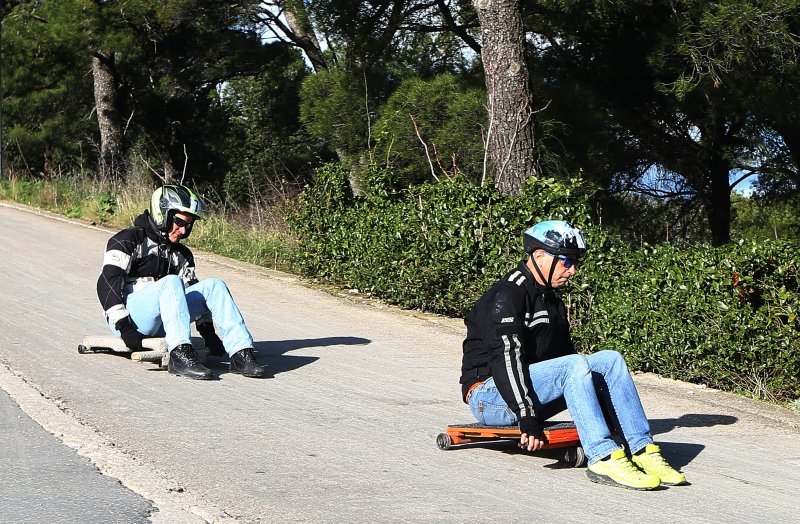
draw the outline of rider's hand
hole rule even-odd
[[[144,336],[136,330],[131,321],[130,316],[126,316],[115,323],[115,328],[120,332],[120,336],[127,347],[134,351],[141,351],[143,348],[142,343]]]
[[[519,422],[519,428],[521,433],[520,446],[521,447],[530,451],[538,451],[544,446],[545,442],[543,427],[541,423],[533,417],[522,417]]]

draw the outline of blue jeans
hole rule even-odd
[[[125,297],[125,305],[137,330],[145,336],[164,337],[170,351],[179,345],[191,343],[191,323],[203,316],[210,314],[228,354],[232,355],[242,349],[253,347],[253,340],[245,325],[243,318],[223,280],[216,278],[207,278],[185,289],[182,279],[175,275],[168,275],[139,289]],[[112,331],[119,337],[119,331],[109,322]]]
[[[542,421],[567,408],[572,416],[589,463],[597,462],[621,447],[612,437],[612,425],[625,440],[630,452],[634,453],[653,442],[648,421],[646,417],[634,383],[623,358],[618,352],[606,350],[589,355],[570,355],[533,364],[529,367],[534,393],[534,408],[538,419]],[[518,423],[518,417],[505,403],[496,386],[492,377],[473,389],[469,397],[469,408],[480,423],[488,425],[514,425]]]

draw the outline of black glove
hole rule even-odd
[[[115,328],[120,332],[120,336],[127,347],[134,351],[139,351],[143,350],[142,342],[144,337],[141,333],[136,330],[131,321],[130,316],[126,316],[115,323]]]
[[[225,356],[226,354],[222,340],[219,337],[216,333],[212,322],[204,322],[202,323],[196,323],[196,327],[198,332],[205,341],[205,345],[208,350],[210,356]]]
[[[522,434],[526,434],[530,437],[541,440],[544,440],[544,432],[543,430],[544,426],[534,417],[522,417],[519,422],[519,429]]]

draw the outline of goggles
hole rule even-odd
[[[577,267],[579,263],[579,259],[577,257],[565,255],[557,255],[544,251],[548,255],[552,257],[556,257],[561,260],[563,265],[566,270],[573,266]]]
[[[173,221],[176,226],[185,228],[188,230],[190,230],[194,222],[193,220],[191,221],[187,221],[179,217],[175,216],[173,216]]]

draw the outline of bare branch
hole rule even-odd
[[[428,146],[422,138],[420,134],[418,126],[413,116],[414,115],[409,114],[413,124],[417,136],[419,140],[425,149],[426,157],[428,161],[432,175],[437,182],[440,182],[440,180],[435,173],[434,167],[429,153]]]
[[[184,142],[183,146],[183,150],[185,159],[183,169],[182,175],[180,180],[180,184],[183,185],[184,177],[185,179],[186,169],[188,165],[188,155],[186,145]]]

